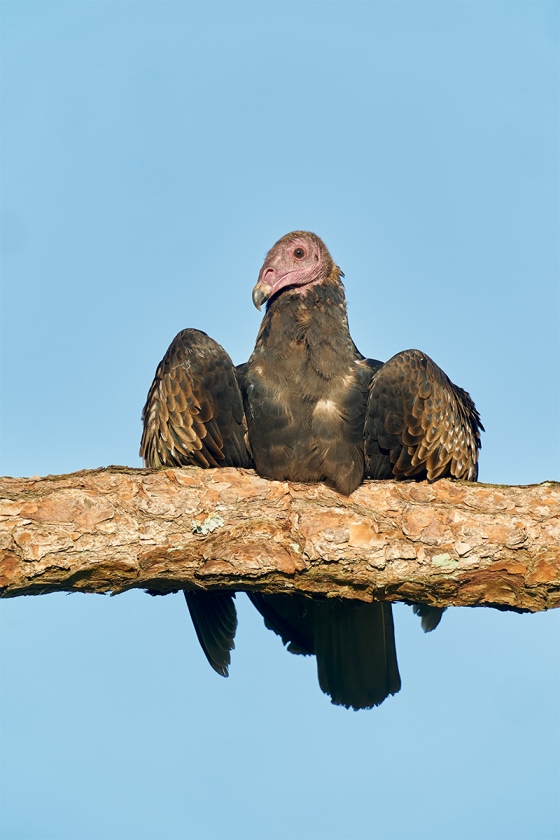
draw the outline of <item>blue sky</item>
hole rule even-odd
[[[249,357],[260,321],[249,297],[265,253],[289,229],[311,229],[322,237],[345,273],[351,331],[362,353],[382,360],[409,346],[425,350],[473,397],[485,423],[480,480],[521,485],[559,478],[559,190],[558,4],[554,2],[108,2],[3,2],[2,6],[2,474],[38,475],[116,464],[139,466],[140,412],[156,366],[174,335],[187,325],[202,328],[224,345],[237,364]],[[206,666],[180,595],[154,599],[135,591],[119,597],[53,595],[2,602],[2,837],[9,840],[511,840],[558,838],[560,675],[558,614],[522,616],[488,610],[448,610],[437,632],[425,637],[408,607],[394,611],[403,691],[375,711],[356,713],[333,707],[318,689],[313,660],[290,656],[239,595],[240,626],[230,679],[222,680]]]

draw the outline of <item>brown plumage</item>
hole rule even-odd
[[[385,364],[362,357],[349,335],[342,275],[322,241],[312,233],[297,231],[284,237],[269,251],[252,294],[255,305],[268,304],[250,361],[235,369],[225,351],[204,333],[186,329],[175,339],[158,369],[143,412],[144,432],[140,451],[147,465],[253,466],[260,475],[273,479],[326,483],[347,496],[366,478],[435,479],[445,476],[476,480],[481,424],[472,400],[424,354],[414,349],[399,353]],[[355,708],[370,708],[400,689],[391,606],[288,596],[250,595],[268,627],[279,634],[291,652],[316,655],[320,685],[334,703]],[[227,674],[236,623],[232,593],[190,593],[185,594],[201,644],[212,666],[220,673]],[[424,630],[437,626],[442,611],[419,605]]]
[[[407,350],[396,355],[381,367],[372,378],[364,429],[366,475],[372,478],[426,478],[431,481],[446,476],[476,482],[478,471],[478,450],[480,446],[480,419],[470,396],[452,383],[442,370],[426,355],[417,350]]]
[[[202,331],[189,329],[179,333],[171,344],[157,370],[148,395],[142,418],[144,425],[140,453],[147,465],[152,467],[194,465],[205,468],[228,466],[252,467],[252,463],[248,448],[247,429],[242,400],[233,363],[225,351]]]
[[[195,465],[203,468],[232,466],[253,467],[248,445],[247,428],[236,371],[230,358],[223,348],[201,331],[188,328],[177,335],[157,369],[142,415],[144,427],[140,451],[146,465],[151,467]],[[227,676],[237,623],[234,594],[229,592],[210,593],[185,591],[184,593],[198,638],[210,664],[221,676]]]

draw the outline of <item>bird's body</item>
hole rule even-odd
[[[256,306],[267,300],[267,308],[250,361],[235,369],[225,351],[204,333],[186,329],[175,339],[158,369],[143,413],[144,427],[141,452],[147,465],[252,466],[265,478],[313,483],[325,482],[347,496],[366,478],[436,478],[447,475],[476,481],[480,420],[469,395],[452,384],[434,362],[418,350],[404,351],[385,364],[362,357],[349,334],[342,275],[320,238],[306,232],[295,232],[280,239],[266,257],[252,296]],[[262,614],[268,627],[279,634],[292,652],[316,655],[321,686],[335,703],[361,709],[377,705],[400,688],[390,605],[253,594],[250,598]],[[213,668],[226,675],[235,631],[235,610],[231,593],[185,593],[200,642]],[[422,607],[423,623],[428,630],[438,622],[440,612]]]
[[[312,287],[303,295],[296,289],[288,289],[271,301],[263,320],[254,352],[240,372],[250,443],[256,470],[259,474],[272,479],[327,483],[344,494],[350,494],[364,479],[364,444],[363,429],[369,386],[374,370],[358,355],[347,328],[344,290],[337,273],[333,281]]]

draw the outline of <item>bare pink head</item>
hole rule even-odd
[[[304,293],[306,289],[327,279],[335,267],[332,259],[322,240],[313,233],[302,231],[295,231],[284,236],[271,248],[260,271],[257,283],[253,290],[253,301],[258,310],[264,301],[267,301],[284,288],[294,288]]]

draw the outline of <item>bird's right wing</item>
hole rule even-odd
[[[140,453],[147,467],[177,467],[191,465],[203,467],[252,467],[252,461],[249,450],[245,416],[236,371],[230,358],[223,348],[203,332],[188,328],[177,335],[157,369],[142,415],[144,425]],[[234,592],[185,591],[184,594],[200,644],[211,666],[221,675],[227,676],[237,623]]]
[[[195,329],[186,329],[179,333],[173,341],[158,368],[147,398],[142,417],[144,425],[140,453],[147,467],[194,465],[205,468],[230,466],[252,467],[242,398],[235,369],[230,358],[223,348],[203,332]]]
[[[231,662],[231,650],[235,647],[234,640],[237,627],[237,616],[234,599],[236,594],[228,591],[193,591],[183,590],[192,621],[200,644],[211,667],[222,676],[227,677],[229,666]]]

